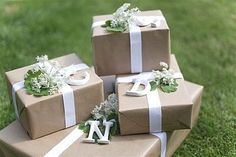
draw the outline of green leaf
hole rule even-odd
[[[106,29],[108,32],[123,32],[127,29],[126,28],[120,27],[113,28],[109,26],[107,26]]]
[[[150,82],[149,82],[151,86],[151,91],[152,91],[156,90],[158,86],[156,82],[157,81],[152,81]]]
[[[44,88],[40,89],[40,92],[37,92],[33,90],[31,84],[31,80],[34,78],[38,78],[39,75],[43,73],[43,72],[39,70],[40,71],[33,72],[32,70],[28,70],[26,75],[24,84],[25,86],[26,92],[31,95],[33,95],[37,97],[44,96],[48,96],[49,94],[49,92],[50,88]]]
[[[105,23],[106,24],[104,24],[100,27],[106,27],[111,26],[111,20],[107,20]]]
[[[85,125],[86,122],[82,121],[83,122],[79,123],[79,127],[78,127],[81,131],[82,129],[84,133],[88,133],[89,132],[90,126],[89,125]]]
[[[177,90],[177,86],[175,85],[170,85],[172,86],[168,85],[161,85],[160,87],[162,91],[167,93],[174,92]]]

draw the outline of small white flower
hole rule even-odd
[[[48,61],[48,56],[47,55],[43,55],[41,56],[37,56],[36,59],[38,62],[43,62]]]
[[[108,96],[107,100],[103,102],[98,106],[95,107],[91,113],[91,114],[93,117],[93,118],[98,120],[101,119],[106,119],[109,115],[113,113],[116,114],[117,114],[118,110],[118,102],[117,98],[115,94],[112,94]]]
[[[111,22],[111,26],[112,28],[121,27],[126,28],[128,27],[128,23],[133,20],[131,19],[140,11],[138,10],[140,9],[136,8],[129,9],[130,5],[130,3],[124,3],[121,7],[117,9],[115,13],[113,13],[113,17]]]
[[[168,69],[168,64],[164,62],[160,62],[160,66],[163,68]]]
[[[31,84],[32,90],[38,93],[41,91],[41,87],[40,83],[39,83],[37,78],[32,78],[31,80]]]

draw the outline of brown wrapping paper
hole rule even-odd
[[[18,113],[20,113],[20,121],[23,126],[29,135],[34,139],[54,132],[65,128],[64,108],[63,103],[63,98],[61,93],[48,96],[38,97],[33,96],[26,93],[24,89],[20,89],[16,94],[16,98],[18,109]],[[71,86],[74,92],[75,103],[76,117],[76,121],[77,123],[88,118],[90,113],[94,107],[102,102],[104,98],[103,91],[103,82],[94,72],[91,68],[85,70],[90,74],[90,78],[88,82],[84,85],[80,86]],[[17,82],[24,80],[24,75],[30,68],[30,66],[18,69],[7,72],[6,73],[7,80],[10,97],[11,97],[12,85]],[[65,56],[54,59],[64,66],[68,66],[72,64],[77,64],[82,63],[80,59],[74,54],[70,54]]]
[[[190,129],[192,126],[192,110],[193,104],[190,96],[186,89],[184,82],[184,79],[177,79],[178,87],[177,91],[170,93],[165,93],[158,89],[158,93],[160,98],[162,114],[162,131],[171,131],[181,129]],[[134,83],[117,83],[117,89],[119,105],[119,116],[121,133],[122,135],[144,133],[149,133],[149,110],[148,105],[147,96],[137,97],[128,96],[125,94],[127,90],[131,89]],[[171,70],[172,69],[176,72],[180,72],[180,70],[174,55],[171,55],[170,66]]]
[[[128,30],[122,33],[111,33],[107,32],[104,28],[98,26],[93,28],[92,35],[92,39],[93,59],[96,72],[99,76],[106,75],[127,74],[131,73],[130,50],[130,43],[129,32]],[[170,35],[169,28],[166,22],[162,20],[161,25],[157,28],[152,28],[149,26],[145,27],[141,27],[142,43],[142,51],[143,71],[150,71],[154,69],[160,68],[158,63],[161,61],[169,63],[170,45]],[[164,16],[160,10],[156,10],[154,11],[144,11],[139,15],[146,16]],[[111,19],[111,15],[105,15],[101,16],[93,16],[93,22],[101,21]]]
[[[68,149],[61,154],[62,157],[66,156],[75,157],[136,157],[156,157],[160,155],[160,140],[155,136],[147,134],[143,134],[139,135],[117,136],[112,138],[112,142],[108,145],[88,144],[81,142],[84,137],[82,137],[77,141],[71,145]],[[31,140],[23,130],[19,123],[15,121],[7,127],[0,132],[0,153],[2,150],[3,157],[40,157],[44,155],[48,152],[74,129],[72,128],[66,129],[56,133],[35,140]],[[186,129],[187,130],[180,130],[167,133],[168,137],[167,150],[167,157],[170,157],[189,134],[190,130]],[[184,82],[192,99],[194,104],[193,111],[193,116],[196,121],[199,111],[203,87],[189,82]]]

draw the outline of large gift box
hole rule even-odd
[[[183,78],[176,80],[178,84],[177,91],[169,93],[164,92],[158,88],[156,91],[152,91],[145,95],[140,97],[130,96],[125,93],[132,88],[133,84],[128,82],[125,83],[126,79],[138,77],[143,75],[130,75],[126,76],[120,75],[117,79],[117,92],[119,104],[119,118],[121,133],[122,135],[143,133],[154,132],[167,131],[171,131],[181,129],[191,129],[193,124],[193,113],[192,115],[193,107],[193,103],[185,84]],[[175,56],[171,54],[171,58],[169,67],[177,74],[181,74]],[[121,81],[124,80],[124,82]]]
[[[79,139],[74,142],[69,142],[75,138],[67,138],[67,140],[62,140],[66,137],[73,132],[74,127],[60,131],[55,133],[32,141],[24,131],[19,123],[15,121],[7,127],[0,132],[0,154],[4,157],[24,157],[33,156],[37,157],[46,156],[52,155],[53,150],[57,150],[54,156],[61,155],[59,156],[82,157],[111,157],[155,157],[160,155],[161,151],[161,140],[157,136],[149,134],[136,135],[122,136],[116,136],[112,137],[110,145],[87,144],[82,142],[86,135],[82,135]],[[180,130],[167,133],[167,145],[166,156],[170,157],[180,145],[191,131],[188,129],[184,130]],[[203,87],[189,82],[185,82],[188,91],[194,104],[193,110],[194,124],[196,121],[198,116],[200,105],[201,98]],[[66,143],[60,147],[56,147],[62,142]],[[162,149],[166,146],[162,145]]]
[[[15,107],[16,115],[18,115],[18,118],[24,128],[30,136],[34,139],[57,131],[74,125],[81,121],[85,120],[89,117],[89,113],[93,110],[94,106],[99,104],[103,101],[104,97],[103,88],[103,82],[95,73],[91,68],[85,68],[79,72],[87,72],[90,76],[88,82],[83,85],[74,86],[70,86],[64,91],[51,95],[38,97],[34,96],[28,94],[24,88],[18,88],[19,86],[23,87],[22,81],[24,80],[24,76],[29,69],[31,69],[31,66],[27,66],[22,68],[6,72],[7,81],[8,85],[9,93]],[[83,68],[82,61],[74,54],[70,54],[65,56],[53,59],[54,61],[58,61],[63,67],[67,67],[71,65],[79,66],[81,64]],[[76,73],[73,77],[77,77]]]
[[[139,27],[141,31],[139,41],[132,37],[133,33],[129,29],[121,33],[107,32],[105,28],[101,27],[99,24],[106,20],[112,19],[112,15],[93,16],[92,41],[93,59],[96,72],[99,76],[106,75],[111,75],[124,74],[135,73],[145,71],[149,71],[160,68],[158,63],[162,61],[163,62],[169,63],[170,47],[170,33],[169,28],[163,15],[160,10],[155,10],[153,11],[142,11],[139,15],[145,17],[157,17],[160,21],[159,25],[155,28],[148,26],[143,27]],[[137,47],[140,47],[140,50],[137,50]]]

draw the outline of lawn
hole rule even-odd
[[[164,13],[171,30],[171,43],[172,53],[176,54],[179,63],[186,80],[204,85],[205,88],[200,116],[198,124],[193,130],[190,135],[177,151],[174,156],[196,157],[203,156],[221,157],[222,156],[229,157],[236,156],[236,80],[236,0],[164,0],[158,0],[130,1],[130,2],[142,10],[146,10],[161,9]],[[92,65],[91,40],[91,17],[94,15],[111,13],[125,1],[118,0],[116,1],[100,0],[86,0],[48,1],[44,0],[38,1],[12,1],[0,0],[0,89],[1,93],[0,98],[0,130],[16,119],[12,107],[8,97],[4,72],[30,64],[34,63],[35,56],[42,54],[48,54],[50,58],[60,56],[71,52],[75,52],[88,64]]]

